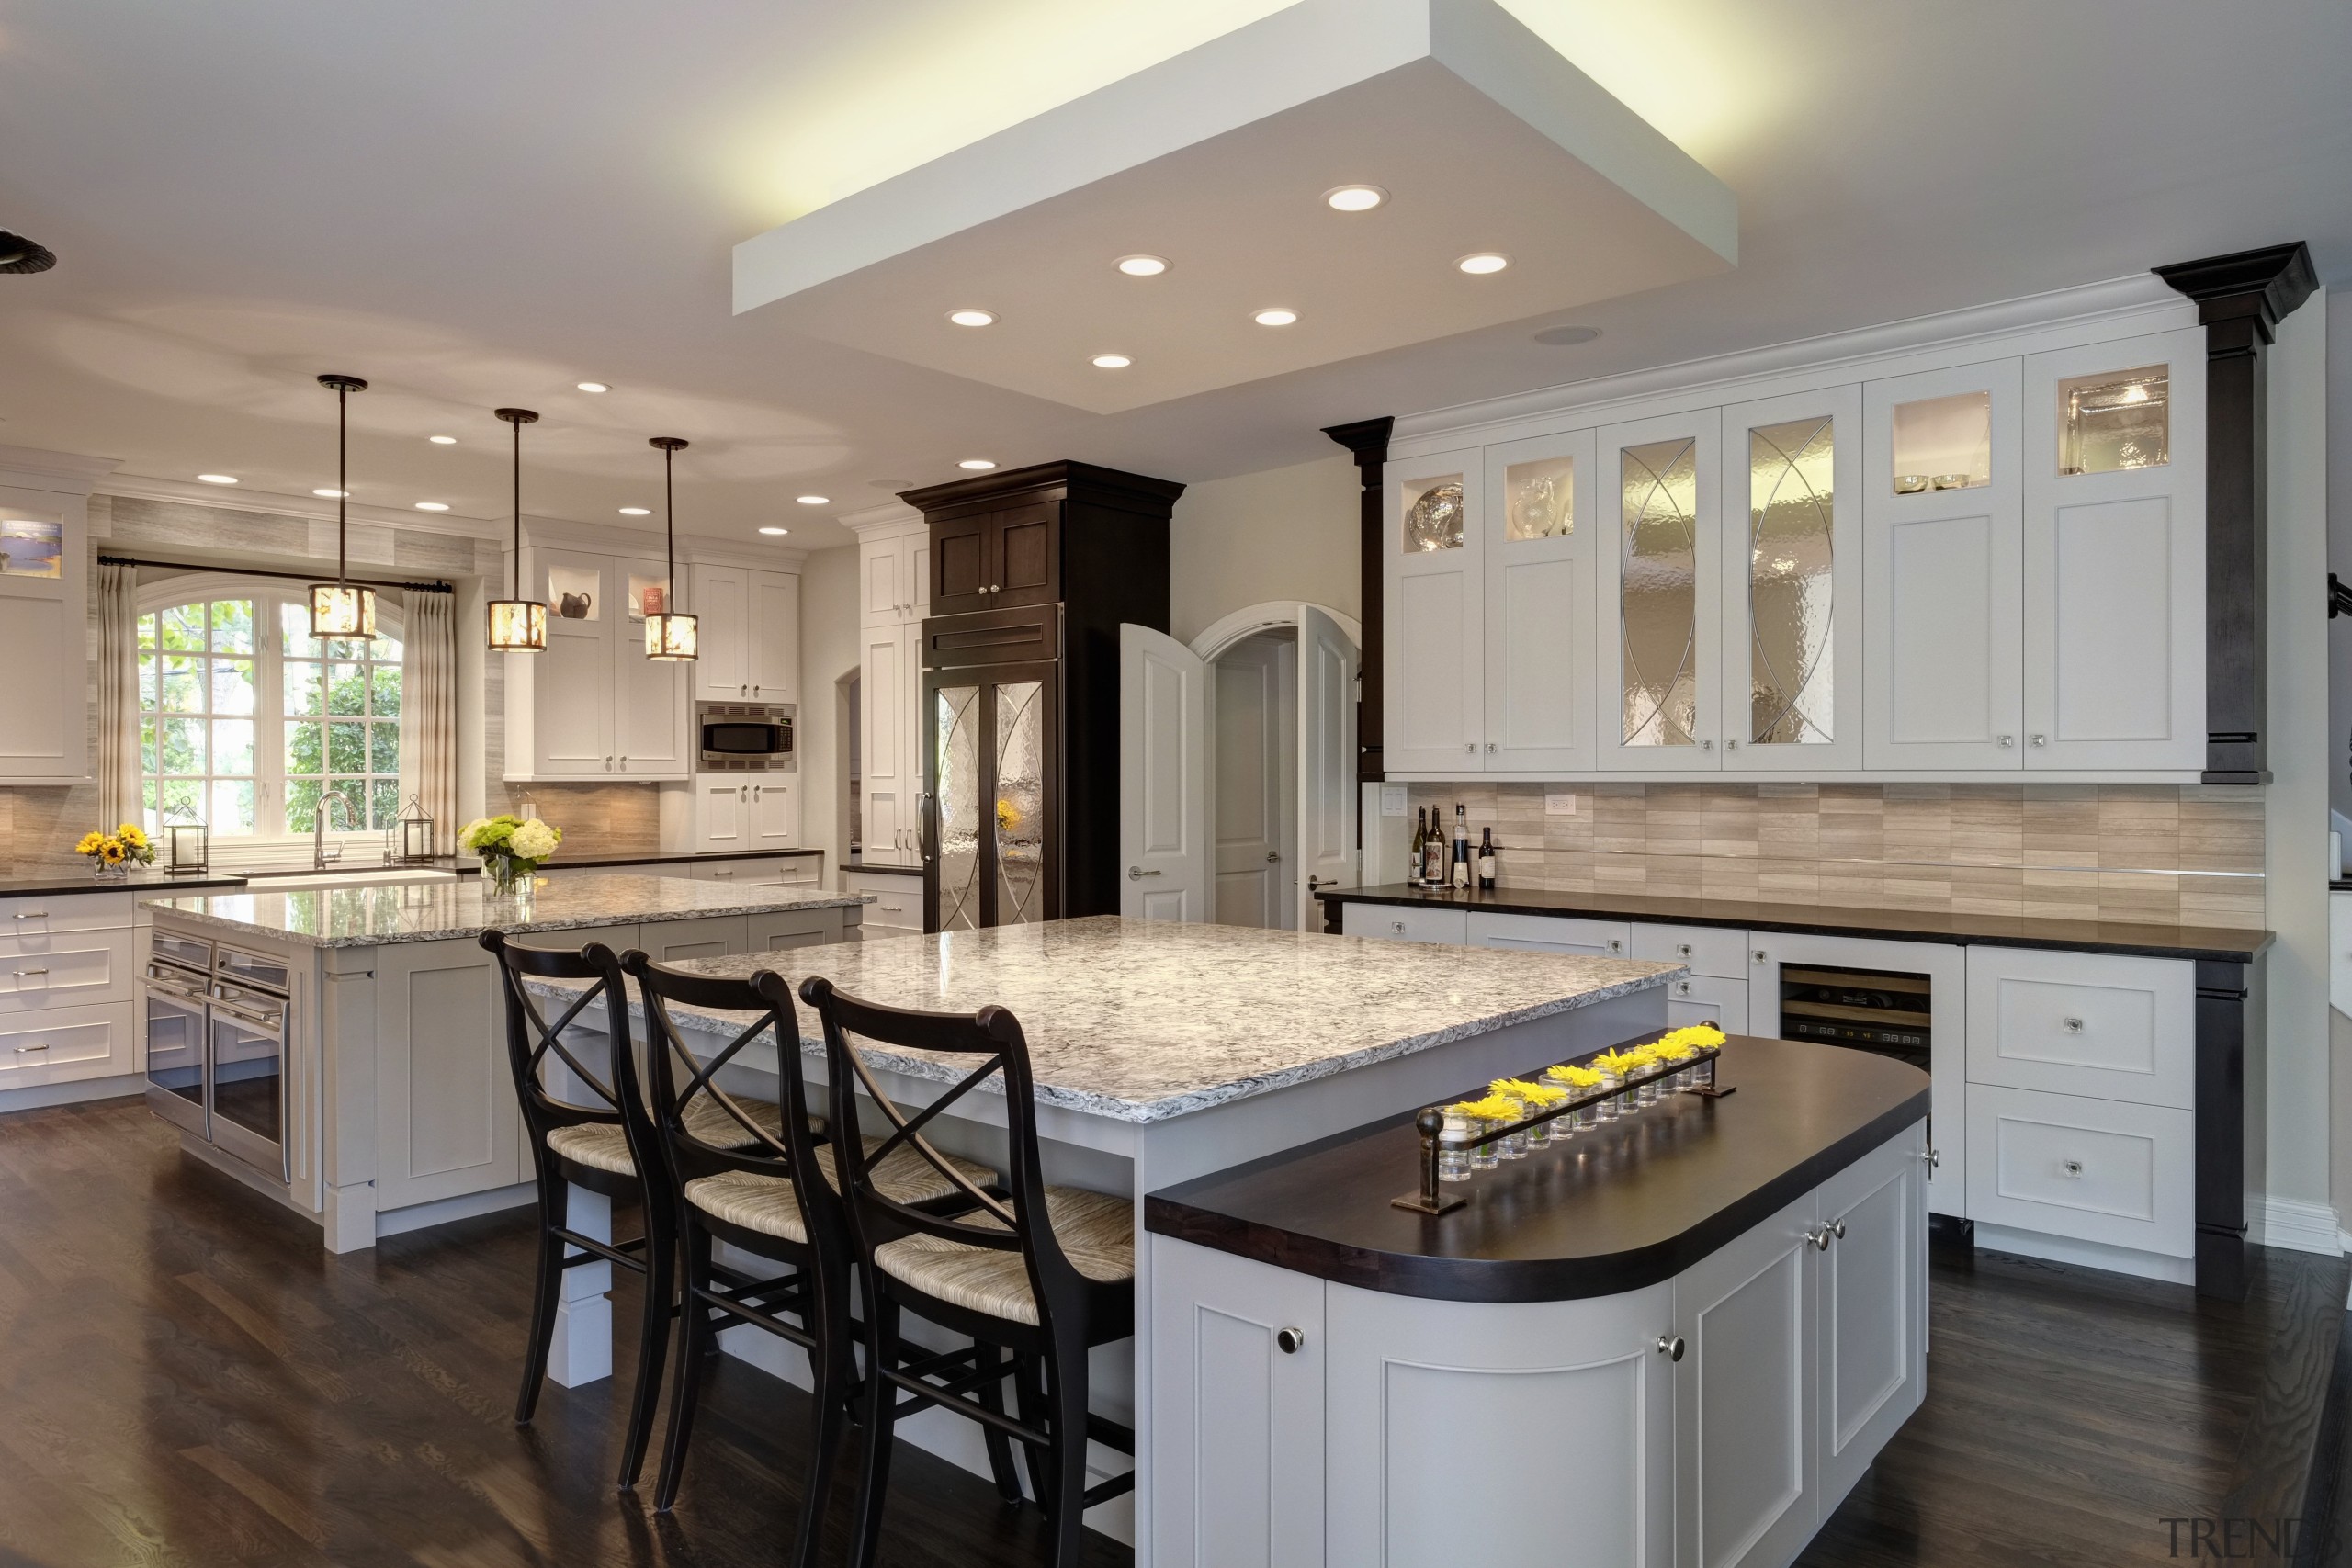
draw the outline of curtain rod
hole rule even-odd
[[[155,567],[306,581],[314,581],[318,574],[292,572],[254,568],[135,558],[102,553],[97,558],[99,564],[119,564],[138,567]],[[370,587],[398,589],[412,592],[448,593],[454,591],[447,581],[410,582],[356,578],[346,581]]]

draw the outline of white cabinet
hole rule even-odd
[[[1968,949],[1967,1075],[1971,1082],[2188,1109],[2195,1103],[2195,964],[2186,960],[1977,946]]]
[[[1928,1327],[1925,1269],[1927,1221],[1924,1140],[1917,1134],[1870,1155],[1826,1181],[1819,1191],[1817,1213],[1827,1245],[1815,1244],[1817,1484],[1825,1519],[1924,1398]]]
[[[871,895],[876,902],[864,907],[864,922],[868,934],[920,933],[922,929],[922,883],[921,877],[901,872],[868,871],[846,867],[842,874],[842,890],[847,893]]]
[[[1384,742],[1388,768],[1407,772],[1482,772],[1487,649],[1484,570],[1485,457],[1478,449],[1389,463],[1385,487],[1384,580],[1387,611],[1384,664],[1387,711]]]
[[[1470,910],[1465,913],[1464,939],[1470,946],[1619,957],[1627,953],[1630,929],[1625,922],[1567,917],[1532,916]]]
[[[1721,421],[1716,408],[1608,426],[1597,437],[1611,501],[1597,555],[1600,638],[1595,662],[1600,680],[1598,760],[1602,767],[1657,773],[1719,771],[1723,694],[1720,682],[1722,637]]]
[[[917,620],[929,610],[928,532],[919,521],[910,529],[901,523],[887,530],[861,531],[861,617],[864,622]]]
[[[799,829],[797,784],[788,773],[750,775],[739,773],[696,774],[688,784],[669,785],[662,791],[662,843],[666,852],[704,854],[797,847]]]
[[[2205,756],[2204,328],[2030,355],[2024,362],[2024,735],[2029,769],[2200,769]]]
[[[1593,433],[1589,432],[1488,447],[1485,457],[1485,510],[1471,522],[1483,535],[1484,724],[1476,766],[1504,772],[1577,771],[1591,768],[1595,728],[1590,666],[1594,638],[1594,540],[1598,532]]]
[[[799,702],[798,649],[800,578],[796,574],[700,562],[693,568],[694,597],[689,608],[698,618],[699,658],[693,666],[695,697],[707,701],[794,703]]]
[[[2194,1256],[2194,1113],[2190,1110],[1973,1084],[1968,1088],[1970,1217],[1978,1224],[1980,1245],[1998,1246],[2003,1238],[1984,1235],[1988,1226],[2063,1237],[2134,1252],[2187,1260]]]
[[[0,784],[60,784],[90,776],[92,716],[88,696],[85,487],[70,491],[0,482],[0,664],[9,674],[0,684]]]
[[[1464,945],[1468,942],[1466,912],[1459,909],[1377,905],[1350,901],[1344,907],[1341,928],[1345,935],[1362,938]]]
[[[632,613],[647,589],[663,586],[663,562],[530,545],[522,553],[526,595],[542,598],[550,605],[548,648],[538,654],[504,654],[507,780],[576,779],[660,781],[688,776],[688,664],[653,661],[645,658],[642,619]]]
[[[864,858],[875,863],[910,865],[920,864],[923,778],[921,649],[922,625],[911,622],[867,626],[864,632],[859,691],[860,718],[861,848]]]

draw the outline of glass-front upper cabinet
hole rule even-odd
[[[1850,386],[1726,407],[1721,414],[1728,475],[1721,492],[1724,767],[1758,771],[1843,769],[1861,766],[1861,558],[1860,516],[1861,399],[1860,387]]]
[[[1386,530],[1384,578],[1387,619],[1385,650],[1385,766],[1391,771],[1452,773],[1486,769],[1484,555],[1488,533],[1476,521],[1487,515],[1486,453],[1474,449],[1391,459],[1387,466],[1384,498]]]
[[[2205,758],[2205,341],[2201,327],[2030,355],[2023,361],[2024,766],[2028,769],[2199,769]]]
[[[1595,592],[1593,561],[1597,526],[1595,434],[1589,430],[1489,447],[1485,454],[1487,510],[1481,515],[1485,557],[1485,719],[1481,755],[1484,769],[1504,773],[1555,773],[1591,768],[1594,741],[1591,680]]]
[[[1605,476],[1596,551],[1600,626],[1595,660],[1601,679],[1597,757],[1603,767],[1652,772],[1714,771],[1720,768],[1721,568],[1719,412],[1712,409],[1604,428],[1597,435],[1598,460]]]
[[[1859,524],[1863,569],[1864,767],[1939,771],[2015,770],[2022,766],[2019,362],[2004,359],[1871,381],[1864,389],[1861,488],[1847,516]]]

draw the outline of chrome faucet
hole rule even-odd
[[[344,808],[345,829],[351,830],[351,806],[346,798],[336,793],[322,794],[314,811],[313,841],[313,870],[323,869],[331,863],[341,861],[343,851],[339,845],[330,850],[325,841],[325,829],[333,807],[339,806]]]

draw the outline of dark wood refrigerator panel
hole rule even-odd
[[[1060,664],[1040,661],[932,670],[924,681],[925,743],[932,768],[924,806],[925,931],[950,931],[1057,919],[1065,912]]]

